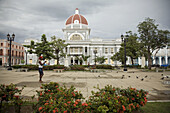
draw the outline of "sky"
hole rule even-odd
[[[50,37],[54,36],[65,39],[63,34],[62,29],[65,28],[65,23],[68,18],[75,13],[75,9],[78,8],[81,15],[82,15],[87,19],[89,26],[91,30],[90,34],[90,38],[97,37],[105,39],[116,39],[121,37],[119,36],[130,30],[134,33],[137,33],[137,25],[142,22],[148,17],[155,20],[157,25],[159,23],[159,29],[168,30],[170,31],[170,0],[0,0],[0,39],[6,39],[6,36],[9,32],[12,36],[13,32],[15,35],[15,41],[22,43],[25,39],[30,38],[41,39],[42,34],[46,34],[47,38],[50,39]]]

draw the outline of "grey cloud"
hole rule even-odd
[[[149,0],[151,1],[145,0],[109,0],[50,0],[46,1],[40,0],[0,0],[0,38],[6,36],[8,32],[12,33],[16,33],[16,41],[22,42],[25,38],[40,38],[42,34],[47,34],[47,38],[57,34],[57,37],[64,37],[61,29],[65,27],[65,22],[68,17],[74,14],[75,8],[79,8],[82,15],[85,16],[89,23],[89,27],[91,28],[91,37],[96,36],[96,37],[111,38],[116,38],[120,37],[120,34],[125,32],[129,30],[136,32],[136,27],[138,23],[143,21],[146,17],[150,17],[156,19],[156,23],[158,23],[162,29],[170,29],[170,24],[169,22],[170,18],[169,11],[169,7],[170,1],[166,0]]]

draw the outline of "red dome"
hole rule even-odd
[[[88,25],[88,22],[87,21],[83,16],[79,14],[78,9],[77,7],[75,13],[75,14],[69,17],[66,22],[66,25],[74,23],[75,20],[78,20],[79,22],[79,23]]]

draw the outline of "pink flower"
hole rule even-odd
[[[43,105],[48,105],[50,103],[46,103]]]
[[[53,110],[53,113],[57,112],[54,110]]]
[[[75,104],[78,104],[77,100],[76,102],[75,100]]]
[[[72,102],[70,101],[66,102],[69,104]]]
[[[66,113],[67,113],[67,109],[66,111],[63,112]]]
[[[68,106],[66,105],[68,104],[64,103],[65,106]]]
[[[126,109],[124,105],[122,105],[123,111],[127,110]]]
[[[83,104],[82,102],[82,106],[88,106],[88,104],[84,102]]]
[[[44,107],[39,107],[39,111],[41,111],[43,108]]]

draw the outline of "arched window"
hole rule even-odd
[[[76,34],[72,35],[73,36],[69,39],[72,40],[83,40],[81,36],[79,34]]]

